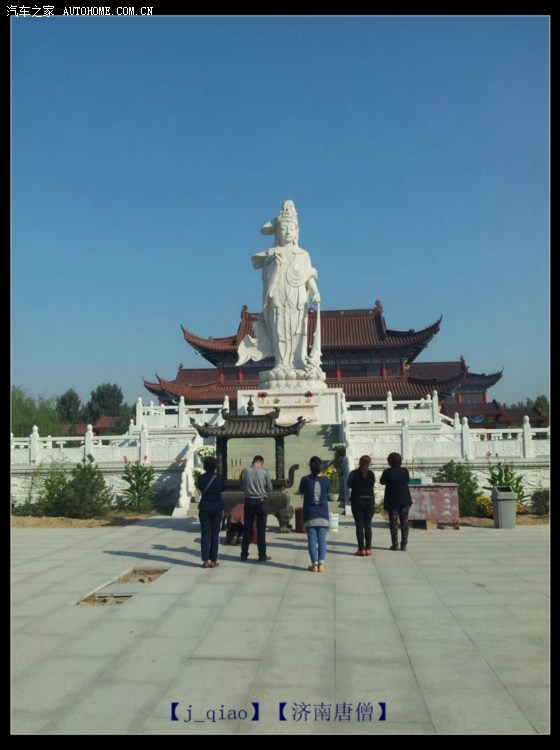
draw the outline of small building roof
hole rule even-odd
[[[276,408],[264,415],[255,415],[251,413],[244,415],[231,415],[226,409],[222,409],[223,425],[218,425],[206,423],[202,424],[196,422],[194,418],[189,419],[192,425],[202,437],[230,438],[249,438],[284,437],[298,434],[306,421],[303,417],[299,416],[297,422],[290,425],[278,425],[276,421],[280,414],[280,410]],[[249,400],[249,408],[252,413],[252,400]]]

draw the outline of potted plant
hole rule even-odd
[[[340,477],[337,468],[331,464],[321,473],[328,478],[330,483],[329,494],[329,501],[337,501],[340,488]]]

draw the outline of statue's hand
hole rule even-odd
[[[313,304],[317,304],[320,303],[321,300],[319,292],[317,292],[312,296],[311,301]]]

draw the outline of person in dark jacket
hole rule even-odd
[[[347,485],[351,490],[350,498],[352,513],[355,521],[358,549],[354,554],[358,556],[371,556],[372,533],[371,524],[374,513],[374,494],[375,474],[369,470],[371,459],[368,455],[360,457],[358,469],[351,471],[348,477]]]
[[[400,520],[401,534],[401,541],[400,550],[405,551],[407,546],[408,536],[408,517],[412,500],[409,488],[409,473],[407,469],[401,466],[402,458],[400,454],[393,452],[388,457],[389,468],[384,470],[379,481],[385,486],[384,508],[388,513],[392,545],[390,549],[394,551],[398,550],[398,529]]]
[[[303,495],[303,507],[304,525],[306,529],[308,540],[308,547],[311,563],[308,569],[312,572],[324,572],[324,563],[326,555],[326,536],[329,523],[329,516],[328,495],[330,484],[328,477],[320,476],[322,461],[316,456],[312,456],[309,463],[311,473],[300,480],[299,493]]]
[[[217,460],[213,457],[205,457],[203,465],[205,472],[198,479],[198,487],[202,493],[199,503],[199,518],[201,526],[201,556],[203,568],[215,568],[219,566],[218,562],[219,536],[224,508],[222,493],[225,482],[223,476],[216,473],[217,467]]]

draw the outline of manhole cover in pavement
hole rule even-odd
[[[125,602],[140,590],[142,586],[155,580],[170,568],[134,568],[90,594],[77,603],[83,605],[106,605],[121,604]]]

